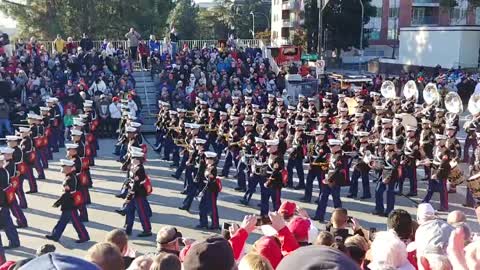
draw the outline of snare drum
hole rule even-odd
[[[466,183],[467,186],[470,190],[474,198],[480,198],[480,173],[477,173],[469,178]]]
[[[464,182],[463,172],[462,172],[457,163],[451,170],[448,176],[448,181],[452,184],[456,186],[457,186]]]

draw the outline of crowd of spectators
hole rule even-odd
[[[128,269],[137,270],[240,270],[343,269],[388,270],[392,269],[407,270],[445,270],[454,269],[469,270],[478,269],[480,262],[480,242],[470,228],[464,213],[458,210],[449,213],[447,220],[440,219],[430,204],[419,204],[415,219],[406,210],[396,209],[387,217],[387,230],[376,232],[364,229],[355,218],[349,216],[346,209],[340,208],[334,210],[330,221],[323,230],[318,229],[308,215],[293,202],[285,201],[277,212],[270,213],[267,221],[256,216],[246,216],[241,224],[225,224],[220,235],[210,235],[205,238],[196,240],[186,237],[175,227],[165,226],[158,231],[156,238],[156,250],[152,252],[146,251],[139,253],[130,246],[128,237],[123,230],[116,229],[108,233],[103,241],[96,244],[89,249],[83,259],[55,253],[55,247],[51,245],[42,246],[35,257],[15,262],[7,260],[0,269],[91,269],[114,270]],[[254,232],[259,234],[251,247],[246,246],[247,238]],[[475,211],[480,220],[480,208]]]

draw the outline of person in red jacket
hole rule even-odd
[[[148,61],[147,61],[150,54],[148,44],[145,43],[145,41],[141,40],[138,47],[138,51],[140,55],[143,67],[146,70],[148,67]]]

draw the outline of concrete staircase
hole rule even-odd
[[[136,90],[137,94],[141,99],[143,107],[140,116],[143,122],[142,131],[148,133],[156,131],[154,125],[157,119],[156,115],[158,112],[157,98],[158,90],[155,85],[154,81],[151,77],[149,71],[144,71],[139,67],[135,66],[134,70],[133,75],[136,81]]]

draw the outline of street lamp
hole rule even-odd
[[[361,72],[361,60],[363,60],[363,36],[364,24],[363,26],[364,18],[364,5],[362,1],[363,0],[359,0],[359,1],[361,8],[361,16],[360,41],[359,49],[360,49],[359,67],[359,75]]]
[[[255,39],[255,16],[252,10],[250,13],[250,15],[252,15],[252,39]]]

